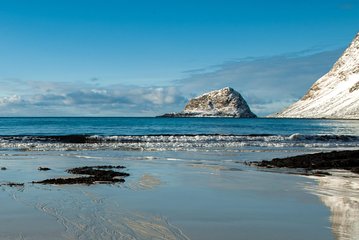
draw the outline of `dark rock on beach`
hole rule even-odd
[[[93,176],[89,176],[87,177],[67,178],[60,178],[46,179],[41,181],[35,182],[32,183],[45,184],[54,184],[58,185],[73,184],[82,184],[91,185],[97,183],[110,183],[125,182],[125,180],[123,179],[119,179],[103,177]]]
[[[249,163],[259,167],[272,168],[299,168],[307,170],[318,170],[341,169],[348,170],[354,173],[359,174],[359,150],[354,150],[352,151],[340,151],[324,152],[312,154],[301,155],[292,157],[282,158],[276,158],[270,161],[265,160],[258,162]],[[323,175],[327,175],[327,173],[323,172]]]
[[[102,170],[104,169],[121,168],[125,168],[121,166],[113,166],[115,167],[109,166],[89,166],[91,167],[86,166],[84,167],[73,168],[66,171],[69,172],[67,173],[82,175],[88,175],[97,177],[102,178],[110,178],[119,177],[128,176],[128,173],[119,172],[111,170]]]
[[[128,175],[130,174],[123,172],[111,170],[114,169],[123,169],[126,167],[120,166],[107,166],[88,166],[69,169],[66,171],[69,173],[79,175],[85,175],[87,176],[76,177],[62,178],[58,178],[48,179],[32,183],[45,184],[56,184],[60,185],[67,184],[85,184],[89,185],[97,183],[110,183],[125,182],[124,177],[130,176]]]
[[[41,171],[47,171],[52,170],[50,168],[46,167],[39,167],[38,170]]]

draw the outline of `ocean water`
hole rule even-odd
[[[346,171],[333,171],[333,176],[320,178],[266,171],[245,165],[244,161],[254,161],[321,151],[359,148],[359,121],[287,119],[177,118],[0,118],[0,167],[6,167],[0,173],[0,239],[207,239],[318,239],[355,240],[359,234],[359,178]],[[124,165],[129,175],[122,184],[70,185],[39,185],[31,182],[58,177],[72,177],[65,170],[74,167],[93,165]],[[6,183],[23,183],[23,186],[10,187]],[[36,170],[41,166],[52,169],[45,172]]]
[[[83,150],[114,149],[119,150],[162,151],[166,150],[197,151],[246,151],[250,150],[257,151],[266,151],[271,150],[284,151],[341,148],[354,148],[359,146],[359,121],[288,119],[244,119],[222,118],[0,118],[0,150],[14,149],[31,150],[66,150],[70,149]]]

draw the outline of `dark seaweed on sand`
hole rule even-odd
[[[52,170],[50,168],[46,167],[39,167],[38,170],[41,171],[47,171]]]
[[[125,172],[111,170],[114,169],[124,169],[124,166],[116,166],[106,165],[104,166],[90,166],[80,167],[69,169],[66,172],[77,175],[86,175],[79,177],[59,178],[55,178],[34,182],[32,183],[45,184],[56,184],[60,185],[67,184],[85,184],[89,185],[97,183],[121,183],[125,182],[124,178],[130,175]]]
[[[330,152],[301,155],[292,157],[282,158],[276,158],[270,161],[265,160],[258,162],[253,162],[249,163],[259,167],[274,168],[300,168],[308,170],[318,170],[341,169],[348,170],[354,173],[359,174],[359,150],[355,150],[349,151],[334,151]]]

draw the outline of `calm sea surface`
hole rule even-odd
[[[359,135],[359,121],[343,120],[317,120],[295,119],[246,119],[224,118],[0,118],[0,135],[68,135],[73,134],[102,135],[106,136],[113,135],[149,135],[172,134],[206,134],[259,135],[263,134],[282,135],[291,135],[297,133],[307,135]]]

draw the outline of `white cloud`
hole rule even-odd
[[[19,79],[3,79],[0,94],[0,116],[7,116],[97,116],[153,116],[169,112],[179,111],[183,109],[187,99],[208,91],[221,88],[226,86],[230,86],[239,91],[247,101],[253,112],[261,116],[277,112],[302,96],[317,79],[328,70],[338,57],[341,51],[337,50],[318,53],[292,54],[271,57],[242,59],[203,69],[187,71],[188,77],[183,79],[168,82],[168,86],[155,86],[147,87],[124,85],[100,85],[95,81],[79,82],[75,83],[67,82],[53,82],[27,81]]]
[[[133,116],[144,115],[152,116],[161,114],[165,112],[180,108],[187,101],[175,87],[144,87],[116,85],[98,88],[92,85],[72,84],[67,82],[64,86],[60,83],[53,83],[49,84],[43,83],[48,87],[40,88],[34,87],[30,94],[26,92],[21,96],[16,95],[7,97],[0,98],[0,108],[3,116],[10,114],[24,116],[37,114],[42,116],[57,115],[74,115],[78,116],[85,115]],[[41,85],[41,82],[29,82],[28,85],[33,86]]]
[[[14,95],[13,96],[5,97],[0,98],[0,105],[5,105],[18,104],[22,102],[22,98],[20,96]]]

